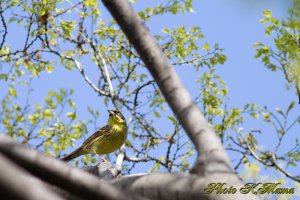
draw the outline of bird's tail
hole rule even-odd
[[[82,147],[81,147],[77,149],[71,153],[66,156],[62,158],[61,159],[61,160],[69,162],[67,161],[69,161],[79,156],[84,154]]]

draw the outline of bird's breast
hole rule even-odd
[[[112,133],[108,135],[106,139],[99,141],[100,142],[96,145],[95,150],[96,151],[98,155],[107,154],[112,152],[116,150],[122,146],[125,142],[127,137],[127,128],[121,127],[117,126],[119,127],[113,127]]]

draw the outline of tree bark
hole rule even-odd
[[[63,200],[64,198],[54,193],[48,188],[46,188],[44,184],[40,181],[14,163],[2,154],[0,152],[0,195],[1,199],[8,199],[31,200],[42,200],[40,199],[49,200]]]
[[[224,175],[220,176],[213,175],[208,177],[200,177],[194,174],[178,174],[156,173],[151,174],[138,176],[131,175],[127,177],[126,176],[112,181],[113,185],[123,190],[128,190],[136,193],[153,200],[167,200],[171,199],[176,200],[205,200],[227,200],[234,199],[253,200],[258,199],[257,196],[253,195],[250,190],[248,194],[242,194],[243,191],[239,190],[245,186],[239,181],[233,179],[231,174]],[[223,184],[224,182],[223,189],[232,187],[236,189],[236,192],[233,194],[227,193],[222,189],[223,193],[218,194],[218,190],[210,190],[208,185],[212,183]]]
[[[26,169],[29,172],[35,176],[48,183],[52,184],[81,198],[90,200],[94,199],[115,200],[126,200],[133,199],[140,200],[145,199],[138,195],[134,195],[128,192],[120,190],[112,186],[106,182],[100,180],[96,177],[80,169],[74,168],[69,166],[65,163],[52,157],[37,152],[37,151],[27,148],[23,145],[17,143],[12,140],[6,136],[0,134],[0,153],[2,153],[22,168]]]

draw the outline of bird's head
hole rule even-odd
[[[122,125],[122,124],[126,125],[126,120],[120,111],[116,110],[108,110],[109,114],[109,119],[108,123],[111,125]]]

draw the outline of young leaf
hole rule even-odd
[[[286,115],[288,115],[288,114],[293,107],[294,107],[295,101],[292,101],[289,106],[286,112]]]

